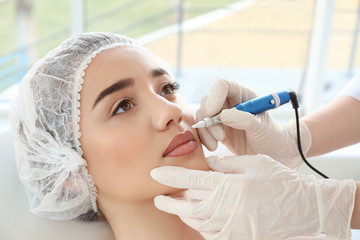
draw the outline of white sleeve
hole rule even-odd
[[[351,96],[359,100],[360,102],[360,74],[357,74],[350,82],[346,84],[346,85],[341,91],[339,94],[339,96]]]

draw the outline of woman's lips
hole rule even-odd
[[[175,136],[168,146],[163,155],[163,157],[178,157],[186,155],[194,151],[198,146],[191,131],[188,130],[183,133],[181,133]]]

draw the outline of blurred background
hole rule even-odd
[[[94,31],[117,32],[134,38],[171,64],[176,75],[182,86],[182,93],[188,103],[198,103],[211,88],[212,82],[218,78],[229,78],[253,89],[260,95],[275,91],[292,90],[298,93],[301,103],[301,114],[309,113],[334,98],[343,85],[357,73],[360,67],[359,50],[360,0],[354,0],[231,0],[105,0],[101,1],[89,0],[50,1],[44,0],[0,0],[0,91],[2,124],[6,124],[8,103],[16,94],[16,85],[35,61],[39,59],[65,39],[76,33]],[[279,116],[286,110],[272,113]]]
[[[360,0],[182,0],[69,0],[59,1],[37,0],[0,0],[0,127],[5,127],[9,125],[7,118],[11,100],[16,96],[17,85],[32,64],[65,39],[76,33],[94,31],[117,32],[136,39],[170,64],[181,86],[181,90],[185,99],[194,109],[198,108],[201,98],[210,91],[213,82],[218,78],[227,78],[238,82],[254,90],[259,96],[278,91],[289,90],[296,91],[300,99],[300,111],[302,115],[313,111],[332,100],[345,84],[360,71],[359,46]],[[326,155],[325,172],[332,177],[354,176],[360,180],[359,166],[360,150],[358,145]],[[270,112],[280,122],[286,122],[295,118],[290,104]],[[322,163],[321,157],[314,165]],[[333,165],[327,158],[335,159]]]

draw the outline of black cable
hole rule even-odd
[[[289,92],[291,103],[295,111],[296,120],[297,136],[297,140],[299,152],[302,158],[306,165],[314,171],[321,176],[326,179],[328,179],[328,177],[324,174],[311,165],[306,159],[303,153],[301,145],[300,132],[299,116],[298,111],[299,105],[297,99],[296,93],[294,92]]]

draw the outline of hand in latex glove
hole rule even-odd
[[[255,154],[259,153],[268,155],[293,169],[301,165],[302,161],[298,151],[295,121],[285,126],[278,125],[270,116],[267,112],[254,115],[249,113],[230,108],[239,103],[255,98],[256,94],[252,91],[234,82],[227,80],[221,79],[216,81],[210,94],[204,97],[201,104],[201,108],[197,111],[196,121],[199,121],[206,117],[210,117],[217,114],[223,109],[220,117],[223,124],[214,125],[207,128],[199,128],[198,131],[202,142],[211,152],[217,148],[217,141],[222,141],[228,149],[237,155]],[[302,148],[305,156],[309,149],[311,144],[311,135],[306,125],[301,122],[300,128]]]
[[[350,229],[351,212],[353,208],[356,185],[352,180],[318,180],[313,176],[306,176],[300,175],[281,164],[264,155],[253,155],[251,156],[242,156],[226,157],[222,159],[215,157],[208,158],[209,166],[215,171],[222,172],[208,172],[168,166],[162,167],[152,170],[151,174],[154,179],[161,183],[177,188],[205,190],[209,191],[205,198],[200,200],[188,198],[184,199],[174,198],[161,195],[154,199],[156,207],[169,213],[178,215],[187,224],[198,231],[207,239],[232,239],[241,240],[250,239],[255,240],[274,239],[279,240],[295,236],[309,236],[324,233],[331,239],[347,239],[351,236]]]

